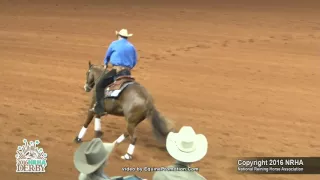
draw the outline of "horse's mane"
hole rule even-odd
[[[100,74],[101,73],[105,70],[103,68],[105,67],[102,65],[92,65],[91,69],[95,71]]]
[[[92,68],[100,70],[103,70],[104,66],[102,65],[96,65],[92,64]]]

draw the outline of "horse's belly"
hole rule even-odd
[[[124,114],[123,115],[123,110],[122,106],[121,106],[119,101],[115,99],[106,99],[105,102],[105,108],[107,113],[113,115],[119,116],[123,116]]]

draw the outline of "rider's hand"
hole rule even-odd
[[[107,69],[108,66],[106,65],[104,65],[104,69]]]

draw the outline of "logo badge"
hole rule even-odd
[[[47,167],[47,153],[43,152],[43,148],[39,148],[40,141],[39,140],[31,141],[27,142],[29,141],[27,139],[23,139],[23,145],[17,147],[16,156],[15,154],[16,160],[16,172],[19,173],[41,173],[45,172],[45,168]]]

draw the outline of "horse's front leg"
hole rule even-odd
[[[77,143],[81,143],[82,142],[82,138],[83,138],[86,132],[88,127],[92,120],[94,116],[94,113],[93,112],[89,110],[87,116],[87,118],[83,126],[78,135],[75,139],[74,141]]]

